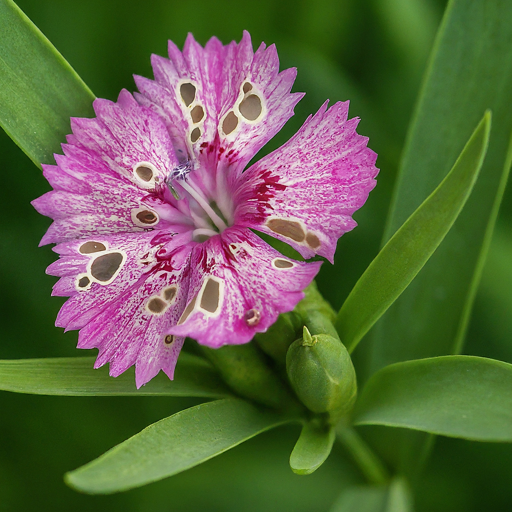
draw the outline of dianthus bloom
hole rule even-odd
[[[137,388],[151,380],[161,369],[172,379],[176,362],[186,335],[209,347],[245,343],[270,326],[280,314],[293,309],[320,268],[321,262],[300,262],[286,258],[251,231],[263,232],[289,244],[307,259],[319,254],[332,262],[338,237],[356,226],[350,215],[363,205],[376,180],[375,153],[366,147],[368,139],[355,133],[358,119],[347,120],[348,102],[322,106],[286,144],[244,171],[249,161],[286,123],[303,94],[290,92],[297,72],[291,68],[280,73],[276,47],[262,44],[254,54],[249,34],[245,32],[241,42],[224,46],[214,37],[203,48],[189,35],[182,52],[170,41],[169,59],[152,56],[155,81],[135,76],[140,93],[121,92],[116,103],[100,99],[94,101],[95,119],[72,118],[72,132],[54,166],[44,165],[44,175],[55,189],[32,202],[38,211],[54,220],[40,244],[55,243],[60,259],[48,267],[48,273],[59,277],[52,294],[70,297],[59,313],[56,325],[70,329],[80,329],[78,348],[99,348],[95,368],[110,362],[110,375],[117,376],[135,363]]]

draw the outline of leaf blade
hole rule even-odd
[[[174,381],[170,381],[167,376],[160,374],[147,384],[138,390],[136,388],[132,369],[115,378],[109,376],[107,368],[93,369],[95,358],[86,357],[13,360],[0,360],[0,390],[22,393],[65,396],[193,396],[215,398],[224,397],[232,395],[209,364],[200,358],[182,352],[178,361]]]
[[[185,410],[151,425],[139,433],[105,453],[97,459],[67,474],[65,480],[72,487],[83,492],[94,494],[108,494],[133,488],[168,477],[197,465],[236,446],[249,438],[294,419],[261,409],[241,399],[225,399],[199,405]]]
[[[491,124],[491,117],[488,111],[476,128],[447,176],[432,193],[405,222],[378,254],[358,281],[337,315],[335,324],[341,339],[351,353],[362,338],[401,294],[416,276],[443,240],[458,216],[470,195],[484,160],[487,149]]]
[[[308,475],[314,472],[323,464],[330,454],[335,438],[335,430],[331,427],[321,428],[314,425],[310,422],[306,422],[303,426],[300,436],[295,445],[290,456],[290,466],[293,472],[300,475]]]
[[[382,369],[371,378],[363,389],[354,414],[354,423],[358,425],[382,425],[407,428],[442,435],[480,441],[512,442],[512,365],[504,362],[473,356],[442,356],[426,359],[396,363]]]
[[[471,127],[487,108],[493,110],[493,124],[487,156],[473,194],[445,241],[407,290],[382,318],[373,333],[371,355],[366,356],[365,371],[368,375],[393,362],[453,353],[460,350],[480,274],[510,166],[510,136],[512,132],[512,118],[506,113],[512,99],[512,28],[508,22],[512,14],[512,4],[503,0],[490,4],[484,0],[450,0],[438,33],[414,117],[409,130],[397,184],[384,238],[388,239],[446,174],[450,163],[468,136]]]
[[[2,36],[2,44],[0,48],[0,125],[14,141],[38,167],[42,163],[51,163],[53,153],[60,151],[60,144],[65,141],[65,135],[71,132],[69,118],[73,116],[90,117],[94,115],[92,104],[94,95],[62,56],[39,30],[11,0],[0,0],[0,32]]]

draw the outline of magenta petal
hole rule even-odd
[[[94,102],[96,119],[71,119],[72,132],[62,146],[64,155],[55,155],[56,165],[43,165],[44,174],[54,189],[33,201],[34,208],[54,221],[40,243],[55,243],[59,259],[48,267],[47,273],[60,277],[51,294],[70,297],[58,313],[56,324],[66,329],[80,329],[78,348],[100,350],[94,367],[109,363],[111,376],[118,376],[134,364],[137,388],[145,384],[161,370],[171,378],[186,335],[209,347],[245,343],[271,326],[280,313],[292,310],[304,295],[303,291],[320,269],[321,262],[303,263],[284,257],[259,238],[249,228],[263,231],[291,244],[306,258],[318,254],[332,260],[338,237],[355,226],[351,215],[362,206],[376,181],[375,154],[366,147],[367,139],[356,134],[357,118],[347,121],[348,103],[322,107],[287,144],[244,172],[244,168],[260,148],[285,125],[302,94],[290,92],[296,76],[295,68],[280,72],[276,47],[263,44],[254,52],[249,34],[245,31],[241,41],[224,45],[214,37],[202,48],[189,34],[182,52],[170,41],[168,58],[152,56],[155,81],[135,76],[140,93],[120,92],[117,102],[99,99]]]
[[[321,262],[305,263],[287,259],[247,229],[241,228],[232,228],[194,248],[191,258],[191,273],[187,307],[177,326],[171,328],[169,332],[181,336],[190,336],[202,344],[214,347],[230,344],[241,344],[250,341],[256,332],[265,332],[276,320],[280,313],[291,311],[304,296],[303,290],[313,279],[320,269]]]
[[[296,135],[280,148],[256,163],[240,177],[235,195],[235,223],[259,230],[286,242],[296,249],[303,257],[309,258],[317,254],[325,257],[332,263],[338,237],[357,226],[351,215],[363,205],[376,183],[374,179],[379,170],[375,167],[376,154],[367,147],[367,138],[356,134],[357,118],[347,121],[348,103],[337,103],[327,110],[327,104],[323,105],[317,114],[309,118]]]
[[[164,118],[176,150],[181,152],[188,147],[189,158],[193,156],[207,172],[214,173],[218,167],[223,172],[240,172],[261,147],[276,134],[293,114],[293,108],[303,95],[290,92],[297,71],[290,69],[279,73],[279,62],[274,44],[267,49],[263,43],[254,54],[249,33],[245,31],[241,42],[223,46],[217,38],[211,38],[203,49],[189,33],[182,54],[173,43],[169,43],[169,59],[153,56],[152,60],[155,82],[136,76],[136,82],[141,94],[135,97],[141,104],[151,108]],[[181,92],[184,84],[194,90],[191,103]]]

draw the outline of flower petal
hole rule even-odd
[[[303,95],[290,92],[296,73],[294,68],[279,73],[279,62],[274,44],[267,48],[263,43],[254,54],[250,35],[245,31],[241,42],[223,46],[217,38],[211,38],[203,49],[189,33],[182,54],[173,43],[169,42],[169,60],[154,55],[152,59],[155,81],[139,77],[134,77],[141,94],[136,95],[136,99],[142,104],[150,107],[164,118],[178,155],[186,149],[189,158],[198,162],[197,168],[212,173],[217,169],[238,174],[263,145],[275,135],[293,114],[293,108]]]
[[[153,112],[139,105],[130,94],[125,91],[120,94],[118,104],[105,100],[95,100],[97,119],[72,119],[73,135],[67,138],[72,142],[63,146],[65,156],[55,155],[57,166],[43,166],[45,175],[55,189],[31,202],[39,212],[56,220],[43,238],[40,244],[57,243],[89,236],[125,232],[139,232],[149,229],[174,229],[177,233],[191,228],[188,200],[176,204],[163,181],[178,162],[164,124]]]
[[[359,120],[355,118],[347,121],[348,103],[337,103],[327,110],[327,103],[322,106],[316,115],[309,118],[296,135],[284,145],[255,164],[241,176],[234,195],[235,211],[235,224],[242,225],[264,232],[289,244],[305,258],[309,258],[317,254],[325,257],[332,263],[338,237],[357,226],[351,215],[363,205],[376,183],[374,179],[379,170],[375,167],[376,154],[366,146],[368,139],[357,134],[355,130]]]
[[[55,249],[62,257],[50,266],[46,272],[61,277],[54,290],[54,294],[71,296],[59,313],[56,324],[67,329],[80,329],[78,348],[100,348],[95,368],[110,362],[110,375],[117,376],[136,363],[136,382],[138,387],[151,380],[161,368],[172,379],[175,364],[184,339],[168,334],[168,327],[177,322],[185,307],[188,294],[190,253],[194,244],[190,242],[191,233],[174,237],[170,234],[140,233],[91,238],[58,245]]]
[[[291,311],[304,296],[303,289],[311,282],[321,266],[321,262],[306,263],[294,261],[284,257],[249,230],[242,228],[230,228],[219,235],[211,238],[206,242],[196,245],[190,258],[191,274],[187,305],[177,325],[169,329],[171,333],[181,336],[190,336],[202,344],[214,347],[230,344],[241,344],[250,341],[256,332],[265,332],[276,320],[280,313]]]

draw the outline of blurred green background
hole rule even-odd
[[[20,0],[18,4],[72,65],[97,96],[115,100],[121,87],[134,91],[132,73],[151,77],[150,53],[166,54],[167,38],[181,46],[189,31],[203,44],[214,34],[225,43],[241,37],[243,28],[250,31],[254,45],[276,43],[283,68],[297,66],[298,76],[294,90],[308,93],[283,131],[263,151],[267,152],[287,140],[324,101],[351,100],[351,116],[361,116],[359,132],[370,137],[370,147],[379,153],[379,183],[364,208],[355,215],[360,226],[339,241],[335,267],[325,264],[318,279],[321,290],[337,309],[361,273],[377,253],[406,131],[431,46],[445,6],[445,0],[310,0],[282,1],[262,0],[253,4],[230,1],[197,0],[193,3],[157,0],[84,0],[78,3],[61,0]],[[300,430],[291,426],[267,433],[201,466],[167,480],[122,494],[104,497],[82,495],[68,489],[61,480],[64,472],[87,462],[153,422],[198,402],[189,399],[149,398],[83,398],[27,396],[0,392],[0,511],[65,511],[72,510],[149,511],[327,511],[344,487],[363,480],[343,450],[337,446],[327,463],[311,476],[299,477],[290,471],[287,459]],[[4,162],[0,195],[7,217],[0,222],[1,359],[86,355],[76,350],[76,332],[64,334],[52,324],[64,299],[49,297],[54,278],[44,275],[45,268],[56,258],[49,247],[36,248],[50,221],[36,213],[29,202],[50,188],[40,173],[3,132],[0,133],[0,153]],[[438,438],[416,492],[416,511],[506,511],[512,502],[512,446]],[[464,352],[512,362],[512,258],[512,237],[505,227],[512,214],[512,199],[507,192],[488,262],[485,270]]]

